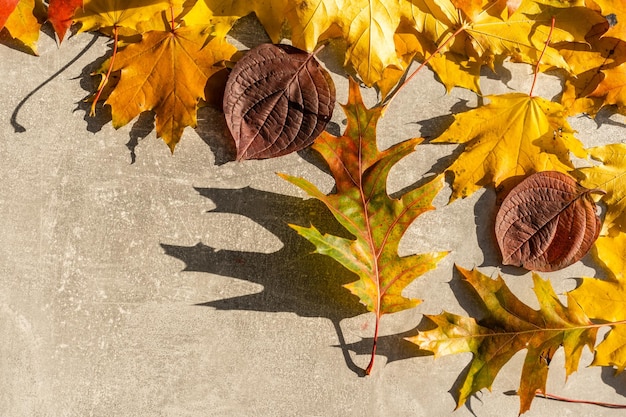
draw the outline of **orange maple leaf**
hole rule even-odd
[[[50,0],[48,10],[48,20],[52,25],[59,39],[59,42],[62,42],[67,31],[72,24],[74,13],[77,9],[83,5],[83,0]]]
[[[15,9],[19,1],[20,0],[0,0],[0,31],[4,26],[9,17]]]
[[[6,29],[11,37],[21,42],[27,50],[37,55],[37,50],[36,43],[39,38],[40,26],[37,16],[42,12],[43,4],[41,0],[0,0],[0,29]]]
[[[224,38],[213,38],[207,43],[202,30],[194,27],[182,27],[172,31],[152,31],[144,33],[140,42],[128,46],[118,53],[112,70],[121,72],[119,81],[104,104],[111,105],[113,127],[118,128],[125,125],[141,113],[152,110],[156,113],[156,126],[157,136],[163,138],[173,152],[182,135],[184,128],[188,126],[196,127],[196,113],[200,99],[205,99],[204,89],[208,79],[222,68],[215,64],[228,59],[236,52],[236,48],[226,42]]]

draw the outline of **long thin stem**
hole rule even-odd
[[[556,17],[552,16],[550,29],[543,49],[539,57],[535,66],[533,82],[529,94],[530,97],[533,97],[533,93],[536,83],[539,71],[539,67],[544,54],[551,40],[552,33],[555,25],[555,18]]]
[[[626,404],[619,404],[609,403],[587,400],[582,400],[572,399],[538,391],[536,393],[537,396],[542,397],[546,399],[565,402],[581,404],[587,404],[594,405],[607,408],[622,409],[626,409]]]
[[[104,77],[101,81],[96,95],[92,103],[89,116],[92,117],[95,115],[95,109],[98,102],[106,84],[107,84],[111,74],[118,48],[118,44],[119,26],[115,25],[113,28],[114,38],[114,43],[112,56],[110,60],[108,71]]]
[[[382,295],[380,287],[380,276],[379,257],[373,238],[372,227],[370,223],[368,204],[369,204],[369,200],[367,199],[363,184],[363,173],[360,173],[358,180],[358,185],[361,198],[361,202],[365,216],[365,226],[368,233],[370,250],[374,258],[374,263],[373,267],[375,275],[375,281],[377,284],[377,292],[378,290],[375,315],[376,319],[375,332],[373,340],[373,344],[370,361],[365,371],[366,376],[370,374],[374,364],[376,352],[379,326],[381,313],[381,303]],[[362,157],[363,159],[363,134],[359,134],[358,163],[359,167],[363,167]],[[357,118],[360,117],[357,112]],[[360,122],[357,126],[361,126]]]
[[[377,342],[379,330],[380,318],[380,314],[377,313],[376,316],[375,330],[374,334],[373,343],[370,362],[369,363],[365,371],[366,376],[367,375],[371,375],[370,374],[374,365],[377,347]]]
[[[461,26],[453,33],[430,55],[424,60],[416,70],[407,77],[401,85],[400,85],[383,101],[382,106],[387,107],[395,97],[417,74],[431,59],[448,45],[455,37],[466,29],[466,26]]]

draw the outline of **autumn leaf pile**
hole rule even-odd
[[[51,23],[60,44],[71,27],[75,34],[97,31],[113,39],[110,53],[96,72],[100,84],[92,98],[92,112],[98,112],[103,104],[111,108],[113,126],[125,126],[143,112],[154,112],[157,132],[173,152],[187,127],[196,127],[198,107],[223,95],[224,87],[208,83],[213,76],[230,70],[242,55],[227,36],[235,23],[253,12],[273,42],[293,45],[271,50],[274,57],[291,54],[292,79],[315,73],[313,86],[295,90],[291,81],[277,89],[276,100],[286,100],[285,118],[312,116],[311,128],[298,145],[306,146],[316,137],[313,148],[326,160],[337,186],[328,196],[304,179],[281,173],[282,177],[323,202],[354,239],[322,234],[314,227],[292,226],[298,233],[313,243],[318,253],[332,257],[359,278],[346,287],[377,317],[374,344],[368,374],[373,368],[380,316],[416,306],[420,301],[404,297],[401,292],[416,278],[435,267],[446,252],[399,257],[397,244],[410,224],[422,213],[433,208],[430,204],[444,184],[444,173],[450,178],[451,203],[489,186],[504,194],[518,181],[544,171],[541,181],[527,182],[503,206],[513,214],[500,218],[503,261],[536,270],[556,270],[581,259],[589,248],[610,279],[583,278],[579,286],[567,294],[564,305],[548,282],[533,272],[532,279],[540,310],[533,310],[518,299],[500,277],[493,279],[476,270],[457,269],[481,301],[485,316],[479,320],[446,312],[428,316],[436,328],[421,332],[410,340],[436,356],[470,351],[474,356],[458,393],[459,406],[482,388],[490,388],[499,370],[518,351],[527,350],[519,386],[520,412],[527,412],[536,393],[545,391],[548,365],[556,350],[564,347],[567,375],[576,371],[584,346],[594,352],[593,365],[626,369],[626,145],[616,143],[587,149],[566,118],[583,113],[594,116],[604,107],[626,115],[626,7],[614,0],[233,0],[126,0],[0,0],[0,28],[35,55],[41,24]],[[493,70],[504,61],[529,64],[529,68],[559,75],[563,83],[558,102],[534,95],[534,81],[530,91],[484,96],[486,104],[456,115],[450,127],[430,143],[456,143],[463,151],[440,175],[400,196],[390,197],[385,182],[392,166],[415,149],[422,139],[410,139],[381,152],[376,145],[376,124],[400,89],[414,60],[429,66],[448,91],[457,86],[482,94],[480,79],[482,69]],[[349,101],[343,106],[349,124],[340,138],[325,132],[318,136],[334,102],[334,88],[311,53],[330,41],[344,49],[346,73],[380,92],[380,105],[366,109],[355,81],[350,82]],[[539,195],[551,204],[543,223],[510,238],[510,227],[524,216],[514,211],[527,202],[531,215],[536,215]],[[297,149],[292,134],[279,152],[247,144],[238,159],[278,156]],[[292,104],[292,96],[304,97],[309,90],[323,98],[312,113]],[[230,125],[247,135],[240,116],[228,114],[239,106],[239,98],[224,103]],[[603,325],[611,327],[607,337],[596,345],[596,332]],[[596,202],[605,207],[602,225],[595,217]],[[271,48],[254,52],[262,63]],[[585,168],[573,162],[573,157],[587,161]],[[569,239],[576,245],[565,248],[563,242]],[[227,91],[245,91],[239,84]],[[534,248],[522,254],[529,241]]]

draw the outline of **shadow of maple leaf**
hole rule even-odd
[[[335,220],[320,201],[313,199],[306,200],[247,187],[239,189],[195,188],[199,194],[211,200],[217,206],[208,213],[233,213],[247,217],[278,237],[283,244],[282,248],[272,253],[248,252],[219,249],[200,242],[192,246],[178,246],[160,243],[166,254],[185,262],[184,271],[206,272],[244,280],[262,285],[264,289],[258,293],[205,302],[197,305],[223,310],[249,310],[265,312],[291,312],[303,317],[323,317],[329,319],[335,327],[347,366],[361,376],[364,371],[354,364],[346,347],[340,324],[341,319],[353,317],[366,312],[365,307],[342,285],[356,280],[356,276],[338,265],[332,258],[313,254],[314,247],[289,227],[288,223],[306,225],[313,223],[325,232],[350,237]]]

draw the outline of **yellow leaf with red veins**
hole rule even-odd
[[[118,53],[113,66],[113,71],[121,71],[120,79],[105,103],[111,106],[113,127],[118,128],[125,125],[141,113],[152,110],[156,113],[156,126],[157,136],[162,137],[173,152],[186,126],[196,127],[196,114],[199,100],[204,98],[204,88],[209,77],[223,68],[214,64],[229,59],[237,50],[222,38],[213,38],[207,43],[202,31],[192,27],[182,27],[172,32],[151,31],[144,34],[140,42],[131,44]]]
[[[437,45],[441,45],[454,33],[459,31],[453,41],[443,49],[457,54],[456,62],[475,62],[478,67],[486,65],[492,68],[496,59],[508,57],[516,61],[534,64],[541,58],[541,62],[546,65],[570,70],[568,63],[560,55],[557,49],[549,45],[545,48],[548,36],[551,32],[551,42],[585,42],[585,36],[594,25],[605,21],[598,13],[587,8],[568,3],[566,7],[559,7],[536,0],[528,0],[519,5],[503,1],[447,0],[416,0],[411,3],[411,12],[404,12],[405,16],[412,21],[416,28]],[[444,73],[439,74],[446,87],[457,85],[456,72]],[[476,72],[473,65],[466,65],[475,81],[471,83],[463,81],[464,85],[477,85],[480,71]],[[552,32],[550,28],[553,15],[555,19],[555,26]]]

